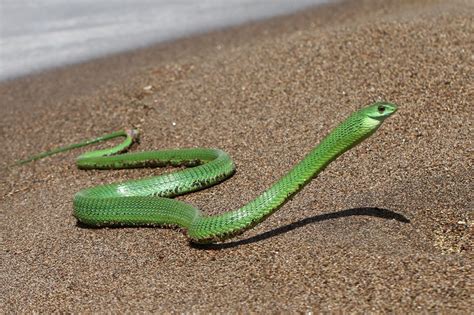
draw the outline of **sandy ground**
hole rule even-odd
[[[14,168],[1,169],[1,241],[0,306],[3,313],[41,311],[112,312],[137,311],[177,312],[240,311],[339,311],[362,312],[399,311],[432,311],[469,313],[473,295],[473,192],[472,102],[474,7],[467,1],[444,2],[428,1],[352,1],[161,45],[0,84],[0,133],[2,140],[1,160],[4,165],[31,154],[133,125],[142,131],[141,143],[134,150],[141,151],[169,147],[219,147],[229,152],[239,168],[235,176],[219,186],[179,198],[200,207],[205,213],[214,214],[239,207],[259,194],[303,157],[330,129],[359,107],[379,99],[395,102],[401,108],[369,139],[337,160],[273,216],[243,235],[224,244],[202,248],[190,246],[184,235],[170,229],[144,228],[90,229],[78,226],[72,215],[72,195],[84,187],[171,171],[160,169],[101,171],[78,171],[73,160],[83,149]]]

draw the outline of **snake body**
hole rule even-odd
[[[133,142],[138,133],[133,130],[119,131],[100,137],[39,154],[18,163],[24,163],[60,152],[118,137],[126,137],[122,143],[112,148],[88,152],[77,157],[77,166],[82,169],[110,169],[167,166],[191,166],[183,170],[169,174],[124,182],[97,186],[79,191],[73,199],[74,215],[78,221],[91,226],[138,225],[175,226],[185,229],[191,242],[204,243],[222,241],[248,230],[272,214],[322,171],[325,167],[339,156],[373,134],[385,119],[394,113],[397,109],[396,105],[386,102],[377,102],[354,113],[328,134],[322,141],[285,175],[260,195],[239,209],[208,217],[191,205],[171,198],[176,196],[205,188],[220,182],[231,176],[235,170],[235,166],[228,154],[221,150],[202,148],[164,150],[118,154],[126,150]]]

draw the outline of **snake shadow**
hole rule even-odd
[[[402,215],[393,211],[387,209],[372,207],[363,207],[359,208],[355,208],[329,213],[317,215],[300,220],[274,229],[245,239],[223,243],[213,244],[196,244],[190,242],[190,246],[196,249],[207,250],[219,250],[232,248],[262,241],[307,225],[328,220],[336,219],[353,216],[369,216],[381,218],[389,220],[395,220],[404,223],[410,223],[409,219]]]

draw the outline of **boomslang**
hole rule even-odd
[[[88,152],[77,157],[77,166],[82,169],[109,169],[166,166],[191,166],[181,171],[143,179],[98,186],[79,191],[73,199],[74,215],[81,223],[95,226],[136,225],[178,226],[185,229],[190,240],[197,243],[206,243],[226,240],[251,228],[262,221],[277,210],[339,156],[373,134],[385,119],[393,114],[397,109],[396,105],[386,102],[377,102],[354,113],[332,131],[309,153],[285,175],[259,196],[239,209],[212,216],[203,215],[199,210],[191,205],[171,198],[175,196],[206,188],[222,181],[231,176],[235,170],[235,165],[229,155],[222,150],[203,148],[165,150],[120,154],[132,144],[137,135],[136,130],[125,130],[39,154],[17,163],[22,164],[60,152],[118,137],[125,137],[125,141],[113,148]]]

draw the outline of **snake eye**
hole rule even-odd
[[[386,106],[380,105],[378,107],[378,112],[382,114],[383,112],[384,114],[385,108],[385,107]]]

